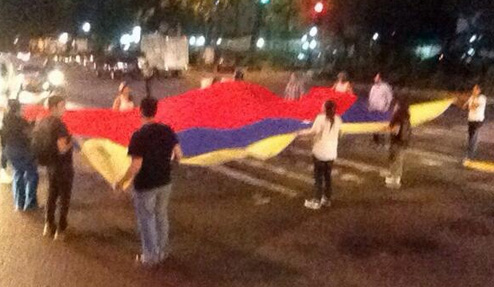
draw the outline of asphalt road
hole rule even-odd
[[[412,146],[407,154],[403,189],[398,191],[385,189],[380,173],[386,166],[387,152],[372,145],[370,136],[346,136],[342,138],[334,174],[334,200],[332,208],[316,211],[303,209],[303,202],[312,192],[311,161],[309,143],[300,139],[279,156],[267,161],[248,159],[209,168],[177,167],[174,172],[174,192],[170,203],[172,258],[158,270],[143,270],[133,264],[139,245],[131,203],[128,195],[114,195],[104,181],[77,157],[77,172],[70,218],[70,232],[66,242],[54,242],[42,238],[43,218],[41,211],[30,214],[17,213],[13,211],[10,187],[4,185],[0,192],[0,286],[315,286],[494,286],[494,175],[464,169],[460,164],[466,142],[465,113],[451,108],[443,117],[425,126],[415,129]],[[70,82],[70,100],[81,105],[110,107],[118,82],[97,80],[83,73],[75,73]],[[199,85],[197,77],[155,83],[153,93],[163,96],[172,95]],[[494,159],[493,123],[487,123],[482,132],[479,156],[485,159]],[[40,203],[46,198],[46,182],[42,171],[42,183],[39,190]],[[144,89],[142,83],[132,83],[138,97]],[[279,89],[281,80],[273,80],[274,90]]]

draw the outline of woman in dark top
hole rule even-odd
[[[14,170],[12,187],[13,191],[15,208],[19,211],[27,211],[38,207],[37,200],[37,190],[39,178],[35,158],[31,148],[31,142],[30,138],[31,126],[21,115],[21,108],[20,103],[16,100],[11,100],[9,103],[8,111],[3,120],[4,131],[2,135],[2,139],[5,144],[5,151],[7,158],[12,164]]]
[[[393,115],[389,126],[391,133],[391,143],[389,159],[390,163],[389,174],[386,178],[386,183],[387,187],[399,189],[401,186],[401,179],[403,172],[403,168],[405,152],[410,140],[411,134],[411,126],[408,100],[404,97],[398,99],[395,105]]]

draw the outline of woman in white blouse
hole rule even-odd
[[[334,85],[333,88],[336,92],[343,93],[353,93],[353,89],[349,80],[348,79],[348,74],[345,72],[340,72],[337,76],[337,81]]]
[[[332,191],[331,180],[331,174],[333,163],[337,156],[338,140],[342,121],[340,117],[336,115],[336,107],[335,103],[331,101],[327,101],[323,106],[323,112],[317,116],[311,129],[300,132],[299,135],[314,135],[314,141],[312,150],[314,165],[315,191],[314,197],[310,200],[305,200],[305,207],[312,209],[319,209],[323,206],[331,206],[331,200]]]
[[[135,105],[133,101],[132,97],[130,94],[131,91],[129,86],[128,86],[127,82],[122,82],[119,87],[119,93],[114,101],[113,106],[113,110],[118,111],[128,111],[134,109]]]

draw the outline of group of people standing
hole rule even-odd
[[[7,112],[4,117],[1,137],[2,143],[5,147],[3,151],[7,160],[12,165],[13,171],[12,189],[15,209],[20,212],[29,212],[38,209],[37,191],[39,180],[38,165],[45,166],[47,170],[49,186],[45,212],[45,222],[44,235],[60,239],[64,237],[67,226],[67,217],[69,209],[74,173],[72,155],[74,142],[67,128],[61,119],[65,111],[65,98],[59,95],[54,95],[48,99],[49,115],[34,123],[30,123],[21,115],[21,106],[18,100],[9,100]],[[58,224],[55,218],[58,200],[60,207]]]

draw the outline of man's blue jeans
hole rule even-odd
[[[5,151],[7,158],[11,163],[14,169],[12,186],[14,199],[15,208],[18,210],[27,210],[39,207],[38,206],[37,197],[37,190],[39,179],[36,162],[30,151],[25,149],[8,146],[6,146]]]
[[[168,204],[172,188],[170,184],[150,190],[137,190],[133,192],[133,198],[136,216],[141,238],[142,252],[142,263],[154,264],[158,263],[166,258],[168,254],[168,235],[169,231],[168,210]]]

